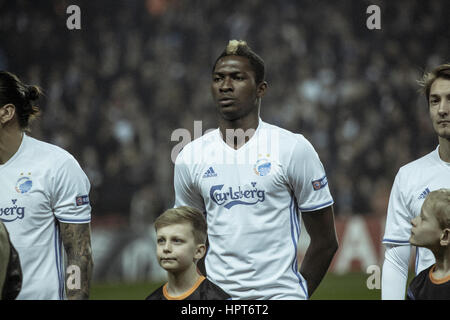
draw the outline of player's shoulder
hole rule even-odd
[[[201,286],[202,292],[203,290],[207,299],[208,300],[230,300],[231,296],[218,286],[208,279],[207,278],[202,282]]]
[[[444,298],[441,293],[445,292],[448,293],[448,289],[443,287],[439,285],[434,284],[430,278],[430,274],[435,265],[435,263],[422,271],[414,277],[408,287],[407,294],[407,298],[411,300],[418,300],[437,299]],[[450,282],[448,282],[449,287],[450,286]]]
[[[436,265],[434,264],[432,264],[432,265],[418,273],[413,279],[414,280],[415,278],[417,282],[426,280],[427,279],[428,279],[431,269]]]
[[[399,172],[398,174],[403,175],[408,175],[411,173],[415,173],[419,172],[425,168],[429,167],[436,163],[436,157],[437,149],[429,153],[400,167]]]
[[[271,132],[275,132],[279,139],[281,147],[286,147],[290,148],[293,147],[308,148],[313,146],[308,139],[304,135],[300,133],[294,132],[276,125],[265,122],[262,122],[261,129]],[[273,138],[274,134],[269,133]]]
[[[408,286],[407,291],[407,296],[408,298],[413,300],[417,299],[417,294],[419,290],[423,287],[427,279],[427,276],[430,268],[423,270],[413,278]]]
[[[216,145],[218,140],[219,135],[218,130],[220,129],[216,129],[207,132],[203,135],[187,143],[180,151],[175,161],[178,162],[191,158],[200,153],[211,146]]]
[[[283,138],[287,139],[291,141],[298,140],[306,140],[304,136],[302,134],[293,132],[285,128],[280,127],[274,124],[269,123],[262,121],[261,122],[261,130],[273,131],[278,133],[279,134],[281,138]]]
[[[58,146],[53,144],[48,143],[26,135],[23,137],[28,140],[26,142],[29,148],[29,152],[33,153],[33,159],[45,159],[45,163],[52,164],[57,164],[69,159],[75,159],[69,152]]]
[[[145,300],[168,300],[164,297],[163,290],[163,286],[165,285],[162,285],[145,298]]]

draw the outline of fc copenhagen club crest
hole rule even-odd
[[[19,193],[23,194],[31,190],[33,184],[31,178],[29,177],[23,176],[21,177],[20,177],[16,183],[15,188],[15,190]]]
[[[257,160],[257,161],[254,166],[254,170],[257,175],[260,176],[265,176],[269,174],[271,170],[271,163],[269,159],[264,158]]]

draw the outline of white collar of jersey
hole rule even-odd
[[[224,140],[222,136],[222,133],[219,127],[217,130],[219,136],[219,139],[227,148],[228,149],[236,152],[244,149],[253,141],[262,127],[264,123],[259,116],[258,121],[258,125],[252,137],[238,149],[235,149],[229,146]]]

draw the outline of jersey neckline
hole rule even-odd
[[[438,285],[443,284],[450,281],[450,276],[447,276],[443,278],[439,279],[435,278],[433,275],[433,273],[436,267],[436,264],[435,264],[430,268],[429,273],[429,278],[432,283]]]
[[[230,151],[234,153],[237,153],[248,148],[248,146],[252,144],[261,128],[264,122],[259,117],[258,119],[258,125],[254,133],[251,138],[240,147],[241,148],[235,149],[233,148],[226,143],[222,137],[222,132],[221,134],[220,128],[221,127],[217,128],[217,136],[220,141],[225,148],[225,149]]]
[[[167,287],[168,283],[166,283],[163,287],[163,293],[164,297],[168,300],[183,300],[192,294],[200,285],[206,278],[205,277],[201,275],[192,287],[187,291],[181,295],[177,296],[171,296],[168,292]]]

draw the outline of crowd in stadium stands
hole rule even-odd
[[[41,85],[47,97],[41,101],[42,115],[31,128],[34,136],[67,149],[77,158],[92,183],[91,201],[96,218],[120,215],[133,225],[151,222],[165,208],[173,205],[173,165],[170,152],[180,141],[171,141],[171,133],[179,127],[193,131],[194,120],[202,120],[203,131],[216,127],[216,115],[210,92],[212,63],[230,39],[244,39],[265,60],[269,89],[262,102],[261,115],[263,120],[302,134],[314,145],[325,167],[331,191],[335,200],[336,215],[365,214],[384,215],[392,182],[400,166],[432,150],[438,144],[428,118],[425,98],[418,91],[417,81],[424,71],[447,61],[449,20],[445,14],[450,8],[449,1],[275,1],[254,0],[248,1],[186,1],[180,0],[72,1],[81,8],[81,30],[68,30],[66,9],[71,3],[61,0],[40,2],[0,0],[0,68],[16,73],[27,83]],[[381,31],[366,28],[367,6],[378,3],[381,9]]]

